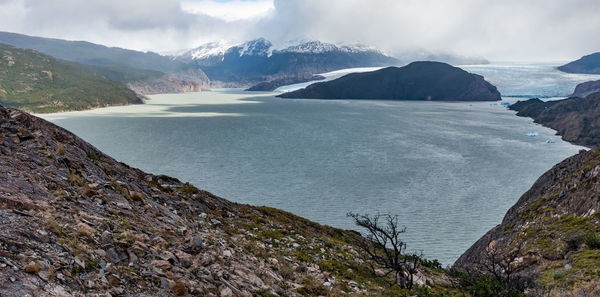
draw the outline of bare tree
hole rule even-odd
[[[352,217],[356,225],[366,229],[368,231],[365,236],[358,239],[357,244],[363,251],[367,261],[374,272],[378,268],[382,268],[388,270],[382,277],[386,277],[393,273],[394,279],[392,285],[396,284],[402,288],[411,289],[414,283],[414,276],[417,272],[421,264],[421,255],[414,254],[410,255],[405,255],[406,245],[400,238],[401,234],[406,231],[406,227],[399,227],[398,216],[388,214],[371,216],[367,214],[363,215],[348,212],[347,216]]]
[[[522,252],[524,241],[518,239],[516,243],[512,243],[506,246],[508,247],[503,249],[496,247],[497,243],[490,240],[490,241],[482,254],[483,257],[478,260],[477,263],[481,272],[492,275],[507,291],[521,289],[522,282],[517,274],[527,267],[518,259]]]

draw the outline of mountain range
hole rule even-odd
[[[303,42],[280,49],[276,49],[271,42],[263,38],[259,38],[241,44],[233,45],[226,43],[210,43],[172,57],[174,60],[185,62],[203,69],[212,81],[218,81],[227,83],[252,84],[259,82],[290,77],[304,77],[326,72],[347,68],[374,66],[386,66],[399,64],[398,60],[375,49],[363,46],[338,46],[333,44],[316,41]]]

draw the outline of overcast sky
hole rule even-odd
[[[600,50],[600,0],[344,0],[101,0],[0,0],[0,30],[39,36],[88,41],[113,46],[162,52],[190,48],[209,41],[226,40],[237,42],[264,36],[279,45],[288,40],[313,39],[338,43],[362,43],[375,46],[390,54],[396,55],[409,51],[442,52],[504,61],[531,60],[537,61],[568,60]]]

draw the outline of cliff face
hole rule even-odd
[[[205,75],[197,77],[181,75],[168,74],[158,78],[128,83],[128,87],[137,93],[143,95],[171,93],[199,92],[206,88],[209,84],[209,80]]]
[[[313,84],[303,89],[283,94],[278,97],[287,98],[330,99],[370,99],[393,100],[421,100],[444,101],[493,101],[500,100],[500,94],[495,87],[478,75],[469,73],[459,68],[444,63],[434,62],[414,62],[401,68],[391,67],[371,72],[359,73],[353,73],[331,81]]]
[[[133,296],[171,296],[175,295],[214,296],[282,296],[355,295],[400,294],[370,272],[366,263],[361,260],[354,242],[359,234],[320,225],[276,209],[235,204],[170,177],[149,174],[115,161],[76,136],[50,123],[17,110],[0,107],[0,296],[101,296],[105,294]],[[448,284],[442,271],[423,268],[417,279],[418,284]]]
[[[600,145],[600,93],[595,93],[583,98],[570,98],[562,100],[544,102],[538,99],[531,99],[511,105],[510,109],[518,111],[517,115],[520,116],[532,117],[535,122],[551,128],[557,130],[557,134],[561,135],[564,140],[585,146],[592,147]]]
[[[591,94],[600,92],[600,80],[596,81],[591,81],[582,83],[577,85],[572,96],[573,97],[577,97],[584,98]]]
[[[535,280],[537,284],[550,290],[561,292],[572,292],[589,287],[600,289],[600,276],[595,273],[600,267],[600,242],[597,237],[600,225],[600,175],[600,150],[583,151],[556,165],[538,179],[535,183],[506,214],[502,222],[487,233],[462,255],[453,266],[462,269],[469,269],[477,267],[486,260],[485,251],[490,247],[503,252],[513,250],[520,246],[520,253],[514,265],[523,265],[527,268],[522,273]],[[571,296],[596,296],[592,295],[568,295]]]

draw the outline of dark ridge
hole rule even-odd
[[[403,67],[390,67],[371,72],[349,74],[335,80],[313,84],[303,89],[277,96],[283,98],[334,99],[363,99],[396,100],[461,101],[496,101],[501,99],[501,95],[494,86],[489,83],[481,76],[469,73],[459,68],[441,62],[415,62]]]

